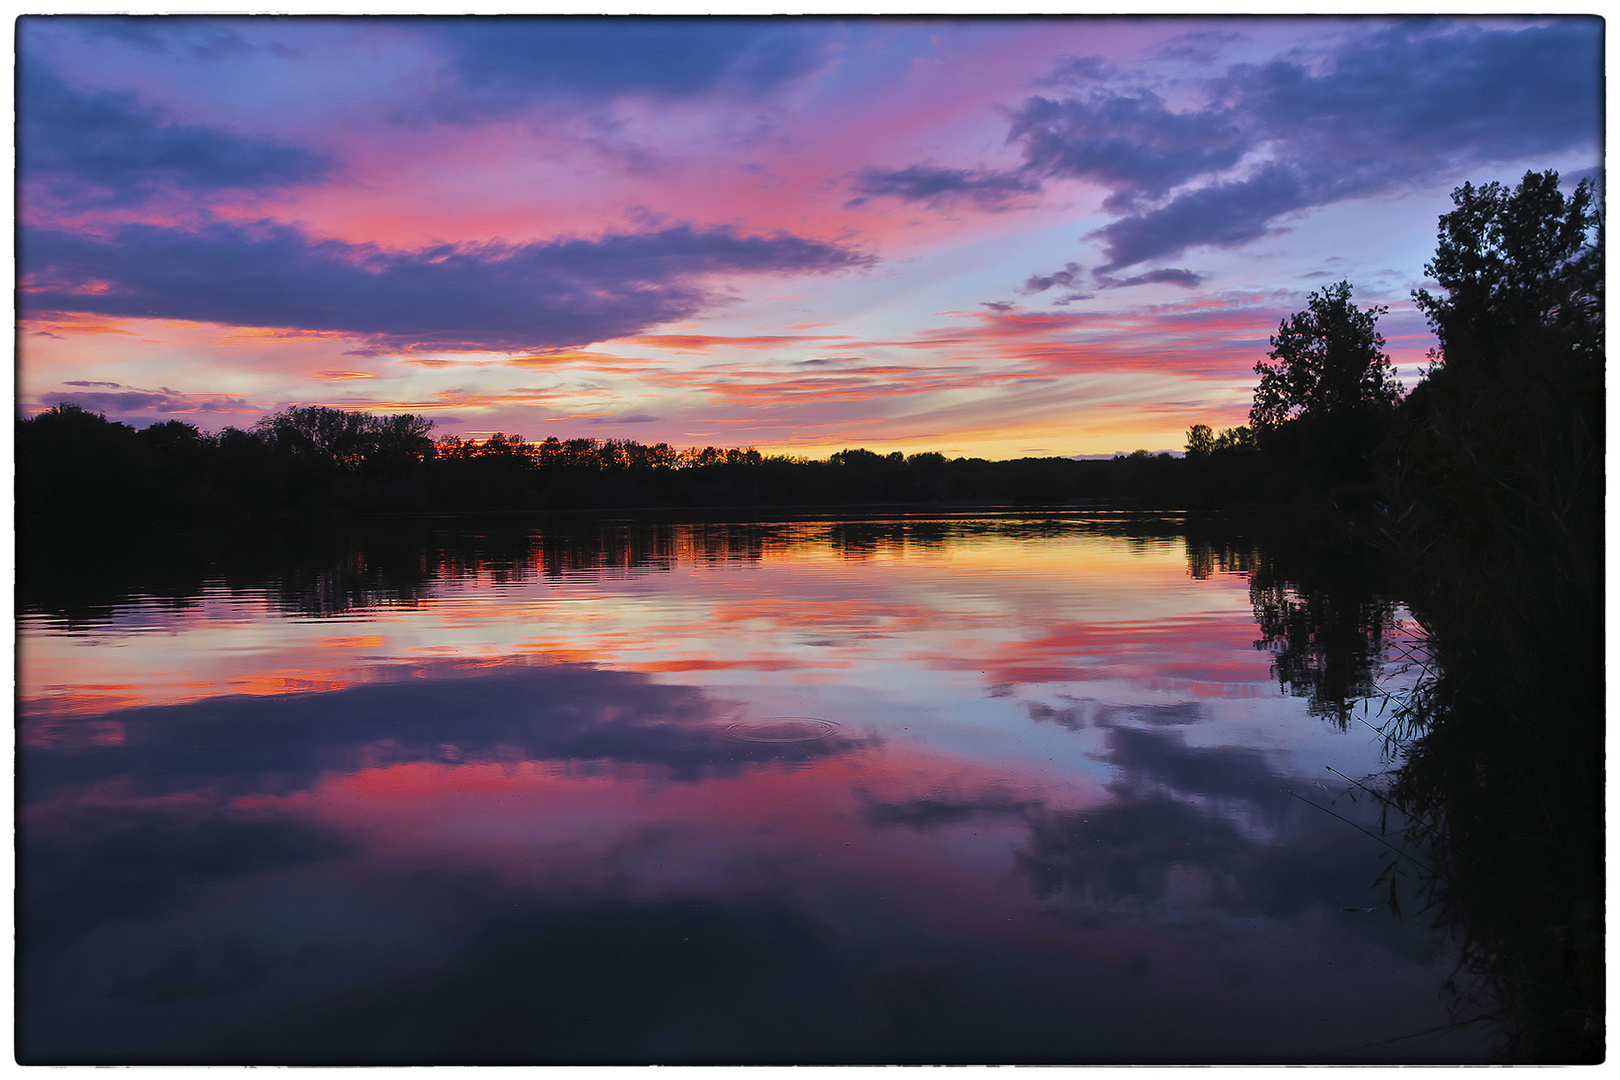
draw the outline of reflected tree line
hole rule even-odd
[[[285,612],[317,617],[423,600],[441,582],[478,577],[503,585],[584,573],[664,571],[678,564],[753,562],[803,544],[824,547],[857,562],[880,554],[935,550],[971,537],[1031,538],[1088,535],[1110,536],[1140,549],[1181,543],[1196,527],[1200,550],[1253,553],[1260,542],[1252,533],[1235,533],[1229,516],[1122,512],[1085,515],[981,516],[841,520],[821,515],[809,521],[670,520],[647,516],[605,520],[587,517],[518,515],[406,515],[374,519],[265,521],[256,529],[200,526],[177,532],[130,530],[113,546],[98,532],[66,527],[25,529],[19,534],[17,594],[20,612],[55,616],[71,623],[91,623],[136,599],[182,607],[197,603],[209,589],[268,596]],[[1275,540],[1291,530],[1271,529]]]
[[[17,596],[21,613],[51,615],[71,623],[92,623],[135,599],[181,607],[197,604],[209,590],[267,596],[284,612],[319,618],[383,605],[421,602],[439,583],[475,577],[506,585],[585,572],[666,570],[678,562],[756,561],[773,540],[768,527],[681,525],[651,522],[616,524],[575,520],[537,522],[498,517],[402,517],[390,520],[274,522],[257,529],[195,528],[176,535],[134,530],[117,545],[72,530],[44,530],[19,536]]]
[[[1085,515],[965,516],[841,520],[820,515],[813,520],[670,520],[646,516],[609,520],[564,516],[459,515],[267,522],[258,528],[200,527],[165,534],[133,529],[112,546],[99,534],[67,528],[24,530],[18,540],[19,610],[86,622],[136,598],[182,606],[197,602],[209,588],[271,596],[287,613],[322,616],[424,599],[439,582],[478,576],[502,585],[581,573],[662,571],[680,563],[751,562],[802,545],[825,547],[850,560],[939,549],[972,538],[1036,539],[1090,535],[1110,537],[1142,551],[1185,544],[1193,578],[1224,571],[1250,576],[1264,643],[1337,664],[1340,654],[1312,641],[1322,635],[1320,606],[1353,593],[1362,609],[1391,612],[1382,557],[1367,546],[1257,514],[1103,511]],[[1289,623],[1285,613],[1310,605],[1319,620]],[[1263,615],[1262,594],[1274,597]],[[1370,634],[1382,632],[1364,616]],[[1334,600],[1321,599],[1331,585]]]

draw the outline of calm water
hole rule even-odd
[[[1403,610],[1329,555],[1277,549],[1228,527],[1101,514],[864,521],[534,526],[417,522],[309,544],[194,555],[155,547],[21,590],[19,1046],[24,1060],[62,1062],[1174,1062],[1475,1060],[1479,1036],[1445,1028],[1454,948],[1419,915],[1394,915],[1377,880],[1396,855],[1351,822],[1377,830],[1377,808],[1348,799],[1349,780],[1384,769],[1371,680],[1398,683]]]

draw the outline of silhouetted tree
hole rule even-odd
[[[1256,441],[1253,429],[1246,425],[1223,430],[1214,438],[1213,452],[1236,451],[1247,451],[1255,449]]]
[[[1446,291],[1441,297],[1419,289],[1412,294],[1442,343],[1438,354],[1446,366],[1478,367],[1488,374],[1517,359],[1535,363],[1550,350],[1573,350],[1583,358],[1602,353],[1603,266],[1599,216],[1592,182],[1584,179],[1567,198],[1560,192],[1557,172],[1527,172],[1515,191],[1495,182],[1477,188],[1467,183],[1452,193],[1456,210],[1441,217],[1437,254],[1424,270]]]
[[[1358,308],[1352,301],[1352,288],[1345,280],[1310,295],[1308,309],[1289,317],[1270,340],[1269,360],[1256,363],[1258,381],[1250,414],[1257,443],[1294,476],[1295,487],[1364,503],[1372,477],[1371,454],[1387,435],[1389,421],[1401,393],[1376,324],[1384,307]]]
[[[271,450],[313,466],[351,471],[365,467],[374,471],[396,471],[433,454],[432,421],[414,414],[399,414],[382,417],[320,406],[293,406],[265,416],[253,425],[253,431]]]
[[[363,460],[366,442],[366,414],[318,406],[288,407],[263,417],[253,425],[253,431],[269,445],[281,453],[314,465],[356,469]]]
[[[395,472],[407,469],[431,457],[434,452],[434,443],[430,435],[434,422],[416,414],[397,414],[383,417],[369,418],[367,425],[368,445],[365,450],[365,465],[370,471]]]
[[[138,509],[153,492],[147,468],[149,449],[135,430],[127,425],[106,420],[105,416],[65,401],[17,425],[17,498],[20,517],[36,513],[75,515],[122,514]]]
[[[1214,448],[1215,439],[1213,430],[1207,425],[1201,424],[1195,424],[1188,430],[1185,450],[1187,455],[1191,457],[1200,457],[1208,455]]]
[[[1272,430],[1293,419],[1321,419],[1392,407],[1399,399],[1401,386],[1393,379],[1391,363],[1375,325],[1387,308],[1381,306],[1359,309],[1351,300],[1352,288],[1346,280],[1309,295],[1308,309],[1285,320],[1271,339],[1270,362],[1260,361],[1255,368],[1260,377],[1250,415],[1251,423],[1263,432]]]
[[[148,445],[157,450],[181,455],[194,453],[208,441],[206,436],[194,425],[178,420],[171,420],[150,425],[140,432],[141,439]]]

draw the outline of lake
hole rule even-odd
[[[747,521],[408,519],[348,528],[29,549],[19,582],[19,1057],[30,1063],[1453,1062],[1484,1060],[1483,1034],[1451,1023],[1457,946],[1414,906],[1392,911],[1387,882],[1415,858],[1379,832],[1379,803],[1352,783],[1387,769],[1380,694],[1410,684],[1411,618],[1371,571],[1308,537],[1218,517],[1036,511]]]

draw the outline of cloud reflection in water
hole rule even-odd
[[[204,696],[143,707],[24,710],[20,1052],[25,1060],[155,1062],[1049,1061],[1053,1062],[1455,1060],[1471,1048],[1446,1037],[1354,1049],[1445,1021],[1436,992],[1447,955],[1421,924],[1346,912],[1375,906],[1376,844],[1287,794],[1310,786],[1304,751],[1346,738],[1280,694],[1254,637],[1245,582],[1187,578],[1182,546],[1066,540],[966,535],[853,561],[787,545],[700,571],[683,555],[646,576],[417,582],[407,609],[378,605],[364,628],[278,613],[254,616],[279,634],[227,655],[215,687],[315,647],[331,658],[329,690]],[[31,650],[94,639],[126,644],[126,670],[179,684],[172,637],[115,625],[32,639]],[[736,738],[734,726],[814,714],[838,725],[793,742]],[[465,633],[462,655],[410,659],[412,641]],[[846,664],[835,686],[803,681],[830,652]]]

